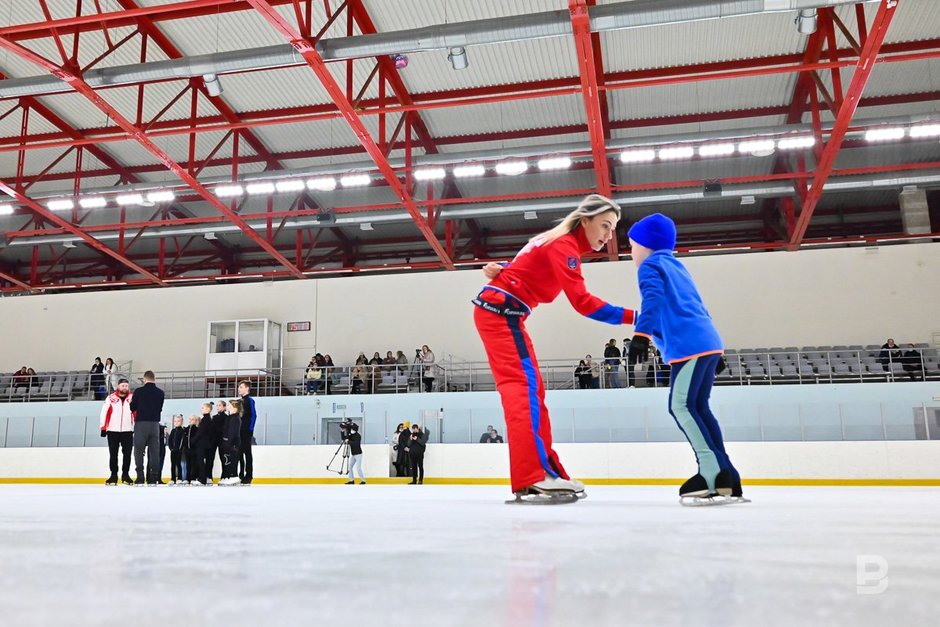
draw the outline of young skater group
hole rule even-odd
[[[221,477],[218,485],[237,485],[243,482],[238,473],[238,461],[240,456],[243,406],[241,398],[228,401],[218,401],[215,406],[216,414],[212,415],[213,405],[207,402],[201,405],[201,415],[193,414],[189,419],[189,424],[183,427],[183,415],[174,416],[173,428],[169,433],[167,440],[171,464],[171,479],[168,485],[213,485],[213,467],[217,452],[221,463]],[[183,467],[184,459],[187,465],[185,475]]]
[[[490,281],[474,300],[474,321],[484,345],[504,411],[509,443],[511,484],[516,503],[572,503],[584,496],[584,484],[568,475],[552,447],[552,436],[543,383],[525,321],[537,305],[554,301],[562,291],[579,314],[611,325],[632,324],[636,328],[629,349],[630,358],[644,353],[653,340],[672,370],[668,410],[693,448],[699,471],[680,487],[680,502],[690,505],[744,502],[740,476],[726,453],[720,428],[709,407],[709,398],[723,345],[688,271],[674,255],[676,228],[672,220],[657,212],[634,223],[628,233],[642,300],[639,311],[609,304],[587,292],[580,270],[582,254],[603,249],[615,232],[622,211],[614,201],[593,193],[553,228],[531,239],[510,264],[488,263],[482,271]]]

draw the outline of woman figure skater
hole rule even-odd
[[[555,227],[531,239],[510,264],[503,265],[491,263],[484,267],[484,273],[491,281],[473,301],[475,325],[483,342],[504,410],[510,456],[511,486],[518,502],[570,503],[585,495],[583,483],[569,477],[552,446],[551,424],[544,400],[545,392],[535,353],[524,323],[537,304],[553,302],[562,290],[571,304],[579,313],[592,319],[614,325],[633,324],[635,311],[609,304],[587,292],[580,270],[582,254],[603,249],[613,235],[621,214],[620,207],[610,199],[592,193]]]

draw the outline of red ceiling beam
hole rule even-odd
[[[595,176],[598,192],[607,198],[612,195],[611,171],[608,163],[606,143],[609,131],[609,126],[606,121],[606,94],[599,89],[598,77],[603,77],[603,69],[600,57],[595,58],[595,51],[590,28],[590,17],[586,0],[570,0],[569,9],[579,70],[582,93],[590,138]],[[618,245],[615,233],[607,245],[608,260],[615,262],[618,258]]]
[[[806,232],[815,209],[822,196],[824,185],[833,171],[836,159],[865,87],[875,65],[875,61],[896,11],[897,0],[881,0],[879,7],[864,45],[855,70],[829,137],[820,157],[813,180],[790,238],[788,246],[790,250],[798,249]]]
[[[4,181],[0,181],[0,190],[21,204],[30,208],[33,212],[47,221],[54,224],[79,237],[95,250],[109,256],[124,265],[145,277],[152,282],[162,286],[166,285],[160,278],[136,263],[103,244],[81,229],[25,196]]]
[[[5,272],[0,271],[0,279],[8,282],[16,286],[21,289],[30,291],[34,291],[34,288],[28,284]]]
[[[116,109],[101,98],[76,72],[58,66],[54,63],[19,45],[0,36],[0,47],[49,72],[69,85],[88,100],[128,133],[143,147],[212,206],[218,210],[241,229],[248,237],[257,243],[298,278],[303,278],[303,273],[291,263],[288,259],[262,238],[243,220],[212,194],[184,168],[174,161],[142,131],[125,118]],[[35,210],[40,206],[31,202],[27,205]],[[56,217],[55,223],[62,227],[62,221]],[[107,249],[116,258],[125,259]],[[93,239],[83,232],[83,238]],[[19,194],[18,200],[26,199]]]
[[[455,269],[451,260],[417,207],[408,190],[404,187],[381,150],[370,135],[344,91],[337,83],[313,45],[266,0],[249,0],[250,4],[277,30],[288,39],[291,44],[299,52],[316,75],[388,183],[389,187],[402,202],[417,226],[445,267],[451,270]]]

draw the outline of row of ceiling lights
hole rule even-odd
[[[776,150],[808,149],[816,144],[815,136],[802,135],[777,138],[760,138],[737,142],[722,142],[693,145],[679,144],[661,147],[628,148],[620,153],[620,161],[626,164],[690,159],[696,156],[704,158],[732,156],[737,153],[758,156],[768,156]],[[303,179],[297,178],[216,185],[212,191],[221,199],[244,195],[267,195],[275,193],[298,192],[307,189],[314,191],[333,191],[339,186],[346,188],[367,186],[372,183],[373,177],[366,173],[351,173],[339,177],[325,176]],[[900,126],[872,128],[866,131],[864,137],[867,142],[897,141],[905,138],[920,139],[940,137],[940,124],[931,123],[906,127]],[[119,206],[151,205],[174,201],[174,190],[155,190],[147,193],[128,193],[115,195],[114,202]],[[507,159],[493,165],[494,173],[513,177],[527,172],[531,166],[525,159]],[[572,157],[558,155],[540,158],[536,164],[539,171],[563,170],[571,167]],[[447,171],[443,166],[417,167],[412,174],[415,181],[433,181],[445,179]],[[484,164],[461,164],[451,167],[451,174],[457,178],[479,177],[486,174],[487,168]],[[95,195],[79,198],[77,202],[82,209],[102,208],[108,205],[109,200],[107,196]],[[70,211],[76,207],[73,198],[55,198],[46,201],[46,207],[53,211]],[[13,204],[0,204],[0,215],[11,215],[15,209]]]

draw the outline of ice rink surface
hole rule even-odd
[[[218,625],[492,626],[705,625],[934,625],[940,615],[940,488],[745,487],[752,504],[691,508],[678,505],[675,487],[588,487],[588,500],[563,506],[507,506],[508,487],[374,485],[360,486],[256,486],[239,488],[0,485],[0,623],[7,626]]]

